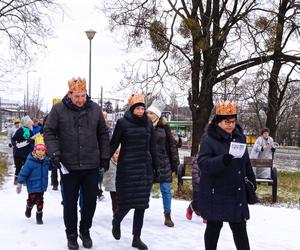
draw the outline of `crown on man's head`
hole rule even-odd
[[[223,102],[218,102],[216,105],[216,115],[236,115],[237,113],[237,104],[234,102],[227,101]]]
[[[128,102],[128,106],[130,107],[135,104],[138,103],[146,104],[145,103],[145,99],[143,94],[133,94],[129,97]]]
[[[73,92],[74,91],[86,91],[84,92],[88,91],[86,89],[86,82],[85,78],[79,78],[81,77],[75,78],[74,77],[68,81],[69,89],[69,91]]]

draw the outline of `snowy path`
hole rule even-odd
[[[11,166],[8,173],[10,173],[0,191],[0,213],[1,217],[0,224],[0,250],[27,250],[32,249],[45,250],[49,249],[54,250],[67,249],[62,216],[62,210],[60,192],[49,189],[45,194],[44,223],[42,226],[35,223],[35,208],[31,219],[27,219],[24,215],[27,193],[24,187],[21,194],[16,194],[12,176],[13,170]],[[150,204],[150,208],[146,210],[144,225],[142,233],[142,238],[151,250],[175,250],[204,249],[203,237],[205,226],[200,218],[196,216],[192,221],[185,220],[185,210],[188,204],[186,201],[173,200],[172,209],[173,207],[172,216],[175,224],[175,228],[168,228],[163,225],[163,215],[161,199],[156,199],[152,198]],[[251,207],[251,218],[248,222],[248,232],[252,250],[300,250],[300,210],[283,208],[267,207],[256,205]],[[122,237],[120,241],[114,240],[111,234],[111,210],[109,194],[105,193],[106,200],[98,202],[91,234],[94,244],[93,249],[116,250],[124,250],[131,249],[131,239],[132,213],[128,214],[125,218],[122,224]],[[224,224],[218,245],[220,250],[235,250],[230,229],[228,225]],[[79,239],[80,249],[84,249]]]

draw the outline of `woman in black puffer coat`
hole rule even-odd
[[[238,250],[246,250],[250,249],[246,227],[246,222],[249,218],[249,211],[246,196],[244,180],[245,176],[256,185],[255,178],[248,155],[247,148],[241,158],[234,158],[229,152],[231,142],[246,143],[246,139],[241,128],[236,122],[237,118],[235,103],[226,102],[217,104],[216,111],[216,115],[210,124],[207,131],[207,136],[201,144],[198,162],[201,172],[199,192],[199,203],[201,214],[207,221],[207,225],[205,233],[205,250],[216,250],[220,231],[224,222],[228,222],[232,231],[235,244]]]
[[[149,207],[149,200],[153,179],[153,172],[156,176],[156,155],[155,140],[153,132],[153,127],[151,122],[145,114],[145,105],[144,96],[139,94],[130,96],[128,103],[130,109],[125,113],[124,117],[118,120],[111,140],[111,154],[112,156],[121,143],[121,147],[117,167],[116,182],[117,210],[113,218],[113,227],[112,232],[115,239],[119,240],[121,236],[120,224],[123,219],[131,209],[135,209],[134,213],[133,230],[133,239],[132,246],[141,249],[148,249],[146,245],[142,242],[140,238],[145,209]]]
[[[174,224],[171,218],[171,202],[172,196],[171,192],[172,174],[179,165],[179,160],[178,149],[176,146],[176,142],[174,138],[168,125],[161,116],[161,112],[163,109],[162,103],[158,100],[154,100],[151,106],[147,110],[147,114],[150,119],[153,123],[156,141],[156,147],[158,159],[158,169],[160,173],[158,177],[154,179],[154,183],[160,183],[160,188],[162,195],[164,211],[164,215],[165,219],[164,224],[169,227],[174,227]]]

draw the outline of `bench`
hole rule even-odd
[[[187,180],[192,180],[191,172],[192,170],[192,161],[193,159],[194,158],[185,156],[183,162],[183,164],[179,164],[178,168],[177,169],[177,173],[178,187],[178,191],[181,191],[183,186],[183,182]],[[190,174],[188,175],[187,176],[187,171]]]
[[[271,159],[250,159],[252,167],[261,168],[269,168],[270,170],[270,178],[256,178],[256,181],[258,184],[263,183],[268,183],[268,185],[272,186],[272,201],[274,204],[277,200],[277,184],[278,186],[277,179],[277,170],[274,166],[273,168],[273,160]]]

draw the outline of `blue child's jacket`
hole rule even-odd
[[[33,157],[32,153],[30,153],[27,158],[25,163],[22,167],[20,172],[18,176],[18,182],[21,183],[26,183],[28,193],[43,192],[47,191],[48,181],[48,171],[50,167],[50,162],[48,157],[47,156],[43,159],[45,160],[40,160],[34,157]]]

